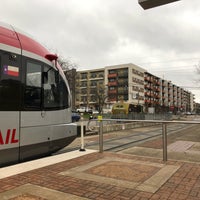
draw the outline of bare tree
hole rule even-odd
[[[63,58],[61,55],[58,59],[58,63],[59,63],[63,70],[64,71],[70,70],[73,69],[77,69],[78,68],[77,64],[74,63],[70,60],[66,58]]]
[[[103,107],[107,98],[108,97],[106,93],[106,89],[103,87],[99,87],[96,91],[96,100],[98,108],[99,113],[102,114],[103,112]]]
[[[77,68],[77,64],[74,63],[68,59],[61,57],[59,57],[58,60],[58,62],[63,70],[66,77],[68,81],[70,90],[71,91],[72,99],[72,108],[75,109],[76,93],[76,73],[77,75],[76,71],[78,67]]]

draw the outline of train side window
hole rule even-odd
[[[20,98],[20,86],[21,86],[20,82],[21,68],[20,70],[21,59],[20,55],[19,55],[4,51],[0,51],[0,63],[1,67],[0,72],[0,110],[6,110],[13,111],[20,110],[21,99]]]
[[[47,109],[52,109],[63,108],[68,107],[68,91],[64,81],[57,71],[52,68],[48,67],[50,66],[45,66],[44,68],[44,72],[43,74],[45,75],[43,79],[44,83],[43,82],[44,96],[44,108]]]
[[[42,67],[40,64],[27,61],[26,75],[26,79],[25,96],[25,107],[31,109],[36,109],[36,110],[41,108],[41,99],[42,89],[41,84],[42,86],[41,76],[42,72],[41,74]]]

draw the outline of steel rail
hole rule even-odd
[[[168,158],[167,157],[167,124],[200,124],[200,121],[180,121],[174,120],[174,121],[156,120],[138,120],[120,119],[104,119],[100,118],[98,119],[91,119],[88,123],[88,129],[92,131],[92,129],[90,129],[90,125],[91,121],[97,121],[99,126],[99,152],[102,153],[103,151],[103,122],[116,122],[114,121],[121,122],[127,122],[125,123],[132,122],[138,122],[155,123],[160,123],[162,126],[162,135],[163,153],[163,161],[166,162]]]

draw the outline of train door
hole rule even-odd
[[[71,115],[70,110],[65,108],[69,107],[68,91],[57,70],[50,66],[46,64],[38,62],[35,62],[28,60],[25,65],[26,65],[26,71],[24,95],[24,110],[21,114],[21,133],[20,156],[21,160],[25,160],[27,159],[50,154],[52,152],[57,150],[65,145],[66,145],[67,135],[70,136],[70,130],[66,123],[71,121]]]
[[[42,79],[43,63],[28,59],[23,61],[25,67],[24,88],[24,100],[23,105],[24,109],[21,113],[21,126],[20,160],[25,160],[48,154],[49,150],[50,140],[50,135],[51,127],[49,126],[49,122],[45,113],[43,109],[43,103],[42,99],[43,93]]]
[[[21,70],[20,68],[21,64],[21,56],[16,53],[11,53],[6,51],[0,50],[0,67],[1,65],[0,72],[0,166],[19,162],[19,146],[20,136],[19,131],[20,133],[19,125],[21,97],[20,92],[21,94],[21,86],[20,82]]]

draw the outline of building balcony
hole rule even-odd
[[[128,72],[118,72],[118,77],[128,77]]]
[[[97,81],[101,80],[104,80],[104,78],[102,77],[91,77],[88,79],[93,80],[99,80]]]
[[[144,103],[148,103],[152,102],[148,99],[143,100],[146,102]]]
[[[117,94],[117,90],[116,89],[114,90],[110,90],[109,89],[108,94]]]
[[[126,87],[119,87],[118,90],[118,92],[123,93],[128,93],[128,88]]]
[[[128,85],[128,79],[118,79],[118,84],[122,86]]]
[[[154,84],[158,86],[160,86],[160,82],[157,80],[155,80]]]
[[[90,88],[94,88],[95,87],[96,89],[97,85],[98,84],[90,84]]]
[[[149,77],[144,77],[145,82],[146,81],[151,82],[151,78]]]
[[[108,86],[117,86],[118,85],[117,81],[113,81],[115,82],[108,82]]]
[[[160,95],[156,95],[154,96],[156,99],[160,99]]]
[[[161,90],[159,89],[161,88],[157,87],[154,89],[159,92]]]
[[[122,91],[118,91],[118,94],[121,95],[128,95],[128,91],[124,91],[126,90]]]
[[[108,78],[116,78],[117,77],[117,73],[111,73],[113,74],[108,74]]]
[[[146,84],[143,86],[147,89],[150,89],[152,87],[148,84]]]
[[[158,101],[154,101],[154,104],[159,105],[161,103]]]
[[[145,78],[144,76],[144,80],[149,82],[153,83],[154,80],[153,77],[146,76]]]
[[[116,98],[108,98],[109,102],[116,102]]]
[[[149,92],[145,92],[145,96],[151,96],[151,93]]]

